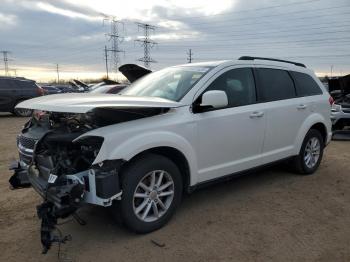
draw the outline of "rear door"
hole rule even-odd
[[[280,69],[266,68],[256,68],[255,71],[257,77],[258,97],[259,102],[263,103],[265,107],[267,122],[263,150],[262,163],[268,163],[285,158],[294,154],[295,142],[298,132],[304,120],[308,116],[305,107],[304,98],[297,98],[296,90],[293,79],[288,71]]]
[[[291,71],[290,73],[294,80],[296,86],[297,96],[303,98],[303,106],[301,107],[307,116],[315,112],[319,112],[326,116],[330,115],[329,114],[329,102],[322,98],[323,92],[319,86],[313,78],[309,75],[304,73]]]
[[[10,111],[13,109],[14,101],[17,94],[16,89],[11,85],[11,81],[7,79],[0,79],[0,110],[5,112]]]

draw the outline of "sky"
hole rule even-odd
[[[9,51],[9,66],[11,75],[24,76],[41,82],[55,80],[58,66],[60,79],[76,78],[81,79],[102,77],[106,74],[104,54],[104,46],[112,50],[112,42],[109,36],[111,27],[109,21],[103,18],[114,16],[118,21],[119,45],[120,65],[127,63],[143,63],[137,60],[144,56],[143,46],[137,40],[142,40],[144,32],[136,23],[146,23],[155,27],[150,33],[150,39],[158,43],[153,45],[150,50],[151,58],[157,62],[151,64],[151,70],[157,70],[169,66],[187,63],[189,48],[193,53],[193,62],[234,59],[244,55],[271,57],[293,60],[304,63],[319,75],[344,75],[350,72],[350,0],[217,0],[213,1],[197,0],[97,0],[55,0],[50,1],[24,0],[0,0],[0,51]],[[113,53],[108,51],[108,69],[113,72]],[[4,65],[0,56],[0,74],[4,74]],[[110,74],[111,78],[121,77],[115,74]]]

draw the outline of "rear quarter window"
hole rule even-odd
[[[35,89],[36,87],[35,82],[31,81],[15,81],[16,84],[18,88],[25,89]]]
[[[258,68],[256,70],[258,78],[258,91],[259,101],[264,102],[274,101],[288,99],[296,97],[296,93],[293,81],[291,77],[287,71],[278,69],[264,68]]]
[[[315,80],[310,76],[306,74],[298,72],[290,72],[292,75],[296,85],[297,95],[300,96],[307,96],[318,95],[322,94],[322,90],[321,89]]]

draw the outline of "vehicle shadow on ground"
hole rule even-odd
[[[8,113],[0,113],[0,118],[21,118],[14,115],[15,114]]]
[[[277,183],[289,183],[285,180],[295,180],[297,175],[293,174],[280,165],[268,168],[252,173],[238,177],[234,177],[224,182],[218,182],[197,190],[190,194],[185,194],[182,202],[174,218],[169,224],[174,227],[178,223],[184,223],[188,217],[196,213],[200,213],[211,208],[216,203],[222,201],[227,202],[228,198],[238,202],[242,197],[247,196],[258,188]],[[88,222],[86,226],[80,226],[74,221],[67,224],[62,228],[64,232],[73,234],[73,242],[68,245],[72,248],[76,245],[83,245],[89,248],[89,243],[91,238],[91,243],[111,242],[114,244],[121,243],[127,239],[146,238],[150,239],[159,232],[163,230],[166,231],[167,226],[161,230],[145,235],[137,235],[127,230],[120,221],[116,222],[111,213],[111,209],[93,206],[87,206],[79,211],[79,215]]]

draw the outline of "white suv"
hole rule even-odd
[[[314,173],[320,164],[324,147],[331,139],[330,96],[314,73],[302,64],[281,60],[252,57],[242,57],[238,60],[189,64],[171,67],[146,75],[132,84],[120,95],[68,94],[40,97],[22,103],[17,107],[37,110],[34,115],[24,128],[19,138],[19,150],[23,153],[30,141],[34,141],[30,159],[23,160],[27,165],[29,179],[32,185],[44,198],[44,204],[37,210],[46,228],[53,227],[55,219],[73,214],[84,202],[108,207],[114,203],[125,224],[132,230],[141,233],[149,232],[161,227],[170,219],[180,202],[182,194],[210,181],[237,174],[281,160],[292,160],[298,173],[307,174]]]

